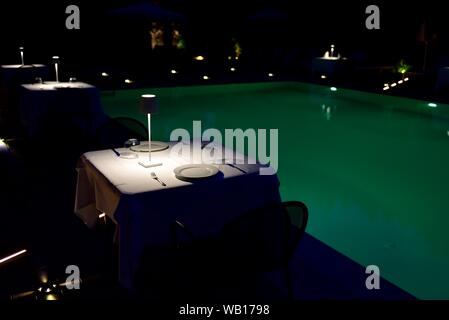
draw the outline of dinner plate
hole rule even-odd
[[[151,144],[151,151],[154,152],[161,151],[165,150],[169,148],[169,146],[167,143],[158,141],[152,141]],[[148,143],[149,142],[143,142],[139,145],[133,146],[130,148],[132,151],[141,152],[149,152]]]
[[[189,164],[178,167],[174,169],[175,176],[179,179],[184,180],[193,181],[210,178],[216,175],[220,172],[215,166],[204,164]]]

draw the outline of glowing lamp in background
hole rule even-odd
[[[53,56],[52,58],[55,68],[55,74],[56,82],[59,82],[59,67],[58,69],[59,61],[59,56]]]
[[[20,54],[21,58],[21,65],[24,66],[24,47],[19,47]]]

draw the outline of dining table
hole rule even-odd
[[[225,148],[219,144],[207,145],[212,151],[219,147],[223,152],[206,160],[194,156],[206,149],[192,148],[188,156],[174,152],[180,142],[168,142],[166,149],[151,153],[152,161],[163,164],[156,167],[146,168],[138,164],[148,158],[148,153],[122,148],[95,151],[84,153],[79,160],[77,167],[77,182],[74,212],[91,229],[106,215],[116,224],[116,239],[119,249],[119,282],[126,288],[133,290],[136,271],[143,252],[146,246],[166,245],[172,241],[170,229],[174,221],[182,222],[198,238],[217,235],[224,226],[247,212],[272,203],[277,203],[281,201],[277,174],[261,175],[260,170],[263,165],[242,154]],[[183,179],[179,169],[197,163],[216,168],[216,174],[205,179],[193,180]],[[232,159],[227,156],[232,153]]]
[[[43,131],[53,122],[73,122],[88,134],[93,135],[105,120],[106,116],[102,107],[100,93],[97,87],[86,83],[77,81],[73,82],[61,82],[50,81],[41,83],[23,84],[20,94],[19,108],[21,121],[27,133],[30,137],[34,137]]]
[[[5,65],[0,65],[0,108],[7,110],[17,108],[18,96],[20,85],[27,83],[33,83],[38,78],[45,79],[48,75],[48,67],[42,64],[28,64],[24,65],[20,64],[9,64]]]

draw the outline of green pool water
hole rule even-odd
[[[279,175],[283,200],[299,200],[305,202],[310,209],[309,233],[362,265],[378,265],[383,277],[419,298],[426,299],[449,299],[449,105],[439,104],[431,109],[428,102],[341,89],[332,92],[329,87],[292,82],[284,83],[268,83],[126,90],[102,94],[105,111],[111,116],[130,116],[145,122],[147,117],[138,112],[138,102],[141,93],[156,93],[159,99],[161,112],[153,117],[152,132],[156,140],[168,140],[171,130],[183,127],[191,131],[193,120],[201,120],[204,128],[256,128],[279,129]]]

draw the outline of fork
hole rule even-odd
[[[151,176],[154,180],[158,181],[161,185],[165,187],[166,185],[165,183],[158,178],[155,172],[151,172]]]

